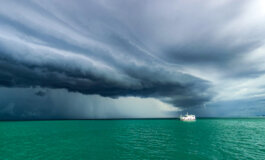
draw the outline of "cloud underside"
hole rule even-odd
[[[189,107],[201,105],[209,100],[212,96],[207,95],[208,83],[202,80],[186,75],[178,73],[180,78],[183,79],[182,82],[177,79],[170,82],[164,80],[160,81],[155,80],[155,79],[166,78],[161,76],[160,78],[158,74],[152,74],[145,71],[137,71],[137,79],[134,77],[137,81],[137,83],[128,80],[120,81],[116,81],[110,78],[102,77],[96,73],[93,74],[89,73],[78,73],[78,71],[64,70],[61,68],[57,68],[45,66],[37,66],[22,64],[12,61],[2,60],[0,63],[0,85],[7,87],[21,87],[25,88],[30,87],[37,87],[57,89],[66,89],[72,92],[77,92],[85,94],[97,94],[106,97],[117,98],[121,96],[133,96],[146,98],[151,97],[157,98],[165,102],[173,104],[177,107]],[[146,79],[143,74],[150,74],[150,79]],[[36,95],[43,95],[41,92]]]

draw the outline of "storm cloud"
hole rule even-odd
[[[252,1],[224,1],[220,2],[206,1],[184,1],[134,0],[124,1],[120,0],[108,1],[103,0],[75,1],[70,0],[66,1],[57,0],[51,1],[21,1],[5,0],[0,2],[0,86],[10,88],[23,88],[38,87],[48,89],[65,89],[70,92],[75,92],[87,95],[97,95],[116,99],[124,97],[154,98],[179,108],[190,110],[190,108],[199,107],[229,99],[227,95],[231,95],[237,99],[248,97],[248,93],[235,93],[235,89],[242,90],[242,83],[248,81],[248,87],[256,97],[262,95],[256,90],[264,84],[251,85],[263,78],[265,68],[264,64],[265,38],[265,21],[264,2],[258,0]],[[41,97],[45,96],[45,92],[36,90],[35,95]]]

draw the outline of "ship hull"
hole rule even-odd
[[[184,119],[180,118],[181,121],[196,121],[196,119]]]

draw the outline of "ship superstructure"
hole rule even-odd
[[[184,116],[181,115],[180,118],[181,121],[195,121],[196,119],[195,115],[189,115],[188,113]]]

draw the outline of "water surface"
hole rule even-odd
[[[184,122],[177,120],[80,120],[58,121],[32,121],[10,122],[0,122],[0,160],[38,160],[42,159],[49,160],[77,160],[100,159],[134,159],[166,159],[197,159],[255,159],[265,160],[265,119],[200,119],[195,122]]]

